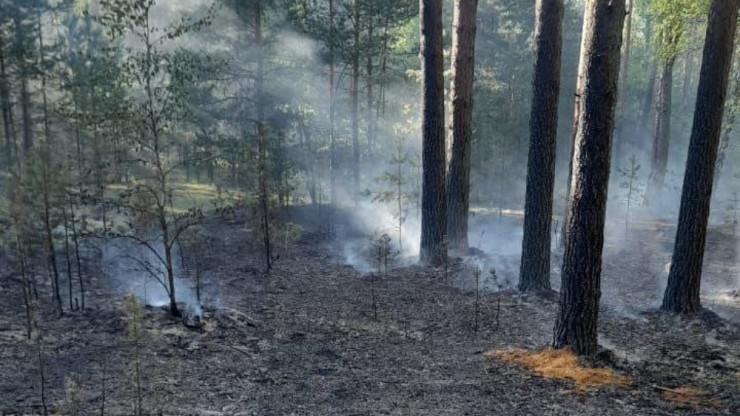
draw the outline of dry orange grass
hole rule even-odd
[[[695,407],[700,405],[704,400],[706,393],[706,391],[700,389],[688,387],[679,387],[681,388],[669,389],[661,389],[661,395],[664,400],[679,406],[686,406]]]
[[[573,381],[577,388],[582,391],[603,386],[625,386],[630,383],[630,379],[615,373],[611,368],[592,368],[584,367],[570,349],[547,349],[532,351],[521,349],[512,349],[510,350],[493,350],[486,352],[485,356],[497,358],[506,362],[512,362],[520,364],[535,372],[544,378],[565,379]]]
[[[661,396],[664,401],[671,403],[680,408],[692,408],[694,409],[703,407],[714,408],[721,408],[725,405],[721,400],[714,398],[709,398],[707,391],[701,389],[689,387],[682,387],[671,389],[657,386],[655,387],[661,391]]]

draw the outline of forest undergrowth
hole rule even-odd
[[[282,248],[271,272],[264,275],[257,246],[247,238],[241,213],[210,216],[203,223],[210,231],[203,254],[203,312],[197,326],[170,317],[166,310],[140,303],[142,330],[135,341],[130,335],[130,301],[112,292],[104,274],[92,276],[86,311],[57,318],[53,310],[40,310],[40,342],[26,342],[23,321],[10,318],[24,316],[19,287],[12,279],[3,279],[0,288],[0,374],[0,410],[6,413],[42,413],[40,367],[44,374],[44,398],[50,413],[131,415],[140,398],[143,412],[172,415],[363,414],[438,414],[556,415],[577,413],[612,415],[738,414],[739,410],[740,330],[737,323],[709,312],[689,319],[656,312],[647,305],[625,310],[606,298],[621,295],[606,283],[599,330],[603,350],[593,361],[578,361],[579,368],[606,368],[618,382],[584,387],[570,380],[545,377],[509,359],[490,357],[487,351],[519,349],[536,353],[549,345],[557,301],[546,297],[524,295],[509,289],[477,292],[464,284],[475,277],[465,258],[452,258],[447,280],[443,268],[395,267],[363,274],[344,262],[341,236],[362,237],[344,216],[337,215],[337,236],[328,236],[312,207],[297,207],[280,213],[303,228],[301,237]],[[637,288],[656,277],[628,270],[619,286]],[[629,264],[643,264],[639,245],[618,253],[619,257],[635,257]],[[614,280],[616,273],[606,261],[604,281]],[[52,290],[40,283],[40,297],[49,297]],[[134,383],[134,368],[138,368],[138,383]]]

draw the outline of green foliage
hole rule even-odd
[[[701,35],[696,31],[696,26],[703,22],[708,14],[710,0],[650,0],[649,11],[657,23],[657,33],[659,41],[658,52],[663,59],[673,58],[680,54],[690,42],[692,37]]]

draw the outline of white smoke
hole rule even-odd
[[[147,305],[158,307],[168,305],[169,299],[166,268],[162,260],[164,256],[161,240],[153,239],[146,245],[127,240],[119,239],[104,243],[101,249],[101,266],[114,290],[122,295],[133,293],[143,302]],[[185,312],[196,315],[202,315],[202,307],[198,301],[196,293],[190,282],[184,280],[183,272],[178,254],[178,245],[173,245],[173,267],[175,278],[174,282],[176,301],[187,306]]]

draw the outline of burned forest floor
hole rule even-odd
[[[490,356],[487,351],[515,349],[537,350],[550,344],[558,296],[519,295],[512,287],[517,275],[497,262],[514,261],[484,254],[495,249],[495,242],[471,258],[451,258],[447,268],[425,268],[391,259],[388,269],[361,272],[346,261],[346,238],[371,241],[344,213],[332,215],[336,233],[328,233],[327,216],[310,207],[296,207],[279,214],[303,229],[295,239],[276,238],[274,268],[265,274],[259,241],[245,226],[244,215],[214,215],[204,220],[201,251],[202,313],[200,324],[187,326],[157,305],[141,305],[141,336],[132,338],[129,325],[132,312],[119,288],[109,283],[117,271],[93,264],[87,274],[87,309],[56,316],[44,273],[39,273],[38,340],[26,340],[25,309],[18,279],[8,265],[0,265],[0,414],[43,414],[42,395],[50,414],[134,415],[139,401],[146,415],[736,415],[740,413],[740,324],[730,288],[716,284],[723,292],[722,310],[688,318],[657,313],[665,254],[658,245],[606,243],[599,335],[606,352],[583,365],[609,367],[629,381],[584,389],[567,380],[543,377],[521,365]],[[709,256],[710,282],[722,281],[726,273],[736,277],[733,260]],[[475,291],[474,269],[479,263],[485,282]],[[559,256],[553,255],[553,283],[557,287]],[[498,221],[480,215],[473,218],[472,224]],[[497,283],[490,283],[492,267],[497,267]],[[372,247],[367,254],[372,265]]]

